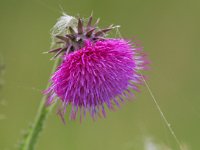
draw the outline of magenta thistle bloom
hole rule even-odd
[[[52,84],[46,92],[49,96],[47,104],[51,104],[57,96],[63,104],[58,111],[62,118],[66,111],[66,106],[71,105],[71,112],[70,119],[76,119],[77,113],[80,112],[80,117],[88,111],[92,118],[101,114],[105,117],[106,113],[105,110],[105,106],[112,111],[115,106],[120,106],[120,101],[124,101],[130,94],[131,96],[133,91],[138,91],[137,85],[142,83],[142,78],[140,72],[138,71],[147,69],[147,63],[146,56],[142,52],[142,48],[135,47],[135,43],[122,39],[116,39],[104,38],[104,32],[102,35],[102,31],[106,31],[111,29],[97,31],[96,33],[93,33],[94,28],[90,24],[85,28],[79,20],[78,31],[80,34],[73,32],[73,34],[57,38],[64,40],[68,43],[66,47],[55,50],[60,53],[64,51],[64,54],[62,55],[63,61],[57,69],[57,70],[53,75],[51,79]],[[90,36],[86,37],[87,31],[92,31]],[[81,42],[77,42],[77,37],[81,37]]]

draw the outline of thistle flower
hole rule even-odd
[[[52,75],[51,82],[51,86],[44,93],[50,96],[47,100],[47,104],[49,105],[53,103],[57,97],[62,103],[57,112],[59,113],[63,120],[67,105],[71,105],[71,111],[70,118],[74,120],[80,112],[80,119],[82,118],[82,114],[86,114],[87,110],[89,112],[92,118],[94,118],[99,115],[106,117],[105,107],[106,105],[108,109],[113,110],[115,106],[120,106],[120,101],[124,101],[130,94],[131,96],[133,91],[139,91],[138,85],[142,83],[142,78],[140,72],[138,71],[147,69],[148,63],[146,56],[142,51],[142,47],[137,47],[136,43],[120,38],[107,38],[107,32],[113,29],[113,26],[109,26],[108,28],[102,29],[97,28],[98,21],[92,26],[92,16],[91,16],[85,26],[82,19],[78,19],[76,28],[69,26],[67,30],[71,31],[63,36],[57,35],[55,36],[59,39],[58,43],[62,43],[61,47],[49,51],[49,53],[56,53],[53,58],[60,56],[62,61],[56,72]]]

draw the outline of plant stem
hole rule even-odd
[[[45,106],[45,102],[47,98],[47,95],[44,95],[40,104],[38,112],[35,120],[33,124],[29,129],[24,137],[22,142],[19,147],[19,150],[34,150],[34,148],[37,142],[39,135],[43,129],[45,122],[52,109],[55,106],[53,105],[52,105],[48,107]],[[55,72],[56,69],[60,61],[59,59],[56,59],[54,65],[52,69],[52,73]],[[49,82],[47,85],[47,89],[50,85],[50,84]]]

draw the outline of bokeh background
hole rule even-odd
[[[95,18],[101,17],[100,27],[108,26],[112,23],[121,25],[120,33],[126,38],[130,38],[136,35],[143,45],[151,60],[151,70],[144,73],[149,76],[148,83],[165,115],[174,130],[177,137],[187,150],[198,150],[200,146],[200,97],[199,93],[200,75],[200,51],[199,47],[200,35],[200,1],[196,0],[118,0],[76,0],[0,0],[0,62],[1,66],[0,83],[0,150],[15,150],[24,132],[34,119],[42,96],[41,91],[44,90],[48,81],[53,62],[49,60],[52,56],[41,54],[45,51],[49,50],[51,40],[49,31],[63,11],[71,15],[88,17],[93,10]],[[89,117],[80,124],[78,120],[74,122],[68,121],[64,126],[56,114],[56,109],[52,112],[47,121],[44,131],[41,135],[36,150],[166,150],[179,150],[179,147],[163,121],[146,87],[141,87],[141,94],[136,94],[136,98],[132,102],[128,102],[123,105],[121,109],[115,112],[108,112],[107,119],[99,119],[94,122]]]

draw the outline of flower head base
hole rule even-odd
[[[144,54],[142,54],[142,49],[134,46],[136,44],[126,40],[120,39],[98,38],[94,40],[94,36],[91,36],[87,38],[85,36],[81,36],[83,40],[79,43],[77,42],[73,43],[76,45],[70,53],[65,53],[63,56],[63,61],[51,78],[52,85],[50,87],[45,93],[50,95],[48,99],[47,104],[51,104],[57,96],[61,101],[62,105],[58,111],[62,118],[66,112],[66,108],[69,104],[72,106],[70,118],[75,120],[79,111],[82,118],[82,114],[86,114],[86,111],[90,112],[91,117],[94,118],[100,115],[105,117],[106,114],[105,109],[106,105],[111,111],[116,106],[120,107],[120,101],[124,101],[123,99],[129,95],[132,94],[132,90],[138,91],[137,85],[142,83],[142,79],[141,74],[137,71],[146,69],[148,63]],[[80,25],[78,25],[78,32],[79,31]],[[96,32],[95,35],[98,33],[101,35],[100,32]],[[79,34],[74,34],[78,37]],[[70,37],[67,34],[66,37]],[[102,29],[101,33],[103,33]]]
[[[85,41],[89,39],[90,41],[94,42],[96,41],[105,39],[106,33],[114,28],[112,25],[110,27],[103,29],[97,29],[97,26],[99,22],[99,18],[93,26],[92,24],[92,16],[90,16],[86,26],[84,26],[83,20],[79,18],[77,22],[77,28],[74,29],[72,26],[67,26],[69,32],[70,33],[63,36],[59,35],[55,35],[55,37],[61,40],[56,43],[62,44],[62,47],[54,49],[49,51],[49,53],[56,53],[53,58],[55,58],[61,54],[64,53],[62,54],[66,55],[79,49],[84,46]]]

